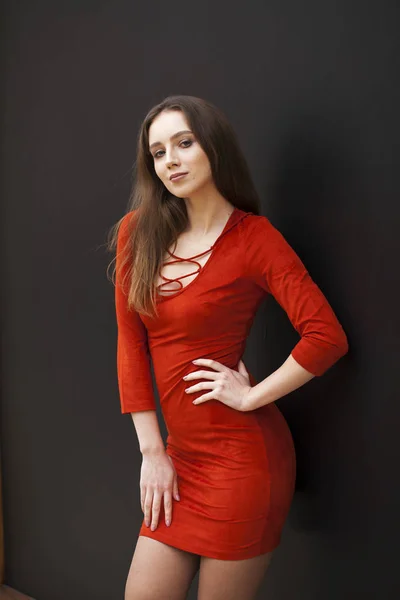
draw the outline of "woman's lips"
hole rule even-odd
[[[171,179],[172,182],[178,181],[185,177],[188,174],[187,173],[180,175],[176,176],[172,176]]]

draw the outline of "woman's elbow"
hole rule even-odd
[[[337,350],[338,358],[340,358],[348,353],[349,349],[349,344],[347,336],[343,329],[339,332],[339,333],[335,343]]]

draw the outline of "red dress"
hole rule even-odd
[[[348,351],[347,338],[326,298],[311,278],[300,259],[281,234],[267,218],[235,208],[222,232],[212,247],[211,255],[196,277],[173,295],[159,295],[157,302],[160,315],[155,319],[126,310],[126,297],[119,282],[117,259],[116,306],[118,330],[117,369],[122,414],[156,408],[149,361],[152,360],[161,408],[168,433],[166,451],[172,458],[177,473],[180,501],[173,500],[172,524],[167,528],[162,501],[157,529],[153,532],[142,522],[139,535],[147,536],[180,549],[207,557],[230,560],[247,559],[277,548],[293,496],[295,480],[295,454],[291,434],[284,418],[274,402],[252,411],[240,412],[214,399],[196,406],[191,403],[209,389],[187,395],[184,389],[206,379],[183,381],[184,374],[206,368],[191,363],[195,358],[210,358],[236,370],[244,352],[247,338],[258,307],[267,294],[272,294],[285,311],[301,338],[290,354],[298,363],[316,376],[320,376]],[[126,227],[132,212],[125,216],[119,232],[117,253],[121,251],[127,238]],[[251,377],[252,386],[258,383]]]

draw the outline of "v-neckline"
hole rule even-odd
[[[201,268],[194,279],[184,286],[179,290],[168,295],[164,294],[159,294],[157,291],[157,302],[163,303],[179,296],[196,282],[212,260],[213,256],[215,253],[217,244],[220,240],[230,228],[244,217],[252,213],[243,211],[239,208],[235,207],[228,219],[223,229],[212,245],[209,250],[199,254],[204,254],[211,251],[211,255],[206,262]],[[188,260],[194,257],[192,257],[188,257],[182,260]]]

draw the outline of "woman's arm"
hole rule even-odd
[[[128,288],[123,279],[129,264],[125,265],[124,269],[120,268],[121,254],[129,238],[127,231],[128,220],[134,213],[128,213],[120,226],[117,246],[115,299],[118,329],[117,368],[122,413],[131,413],[143,458],[142,462],[140,482],[140,499],[146,525],[155,529],[158,523],[161,505],[164,504],[165,521],[168,527],[172,520],[172,497],[179,501],[177,474],[172,460],[165,449],[157,418],[150,364],[150,355],[147,331],[137,311],[127,309],[127,296]]]
[[[143,456],[155,456],[165,452],[165,446],[160,431],[157,415],[155,410],[148,410],[131,413],[132,418],[139,442],[140,450]]]
[[[115,298],[116,317],[118,330],[117,347],[117,369],[121,408],[121,413],[130,413],[139,411],[156,409],[150,365],[150,355],[147,336],[147,331],[138,313],[127,308],[127,298],[129,285],[128,278],[124,279],[129,269],[129,260],[122,269],[122,260],[128,241],[129,232],[128,226],[134,212],[127,214],[121,224],[118,234],[116,257]]]
[[[250,410],[272,402],[298,388],[316,376],[320,376],[344,355],[348,350],[348,343],[346,335],[333,310],[323,293],[313,280],[301,260],[279,231],[272,225],[266,217],[261,217],[256,224],[248,238],[246,258],[246,269],[252,279],[268,293],[272,294],[275,299],[285,311],[294,327],[301,337],[282,366],[261,382],[252,388],[249,397]]]
[[[129,267],[129,261],[122,270],[121,265],[122,256],[128,241],[128,225],[133,213],[129,213],[121,223],[118,235],[116,259],[116,273],[115,302],[118,331],[117,354],[117,369],[121,408],[122,413],[130,413],[136,430],[142,454],[157,452],[164,447],[157,418],[150,364],[150,355],[146,329],[138,313],[127,309],[127,297],[128,287],[127,283],[123,286],[123,279]]]
[[[316,376],[309,372],[300,365],[295,360],[291,354],[285,362],[274,372],[259,383],[251,388],[246,399],[245,411],[250,411],[275,401],[300,387]]]

